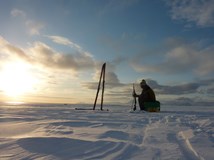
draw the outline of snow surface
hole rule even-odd
[[[179,160],[214,160],[214,107],[171,107],[162,106],[162,110],[160,113],[130,112],[130,108],[125,106],[117,106],[103,107],[109,109],[109,111],[74,110],[75,107],[87,108],[87,105],[78,106],[70,105],[43,105],[4,106],[0,106],[0,160],[17,160],[22,159],[26,160],[30,159],[47,160],[86,160],[90,159],[109,160],[125,160],[129,159],[136,160]]]

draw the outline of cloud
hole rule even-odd
[[[89,57],[93,57],[92,54],[91,54],[83,49],[81,46],[76,43],[72,42],[72,41],[65,37],[59,36],[54,36],[46,35],[44,36],[50,39],[54,42],[58,44],[59,44],[71,47],[72,48],[78,52],[83,54]]]
[[[204,1],[198,0],[164,0],[171,9],[171,15],[172,19],[177,20],[184,20],[188,22],[192,22],[196,24],[197,26],[202,27],[213,27],[214,25],[214,1],[212,0],[202,0]]]
[[[94,67],[94,59],[90,56],[87,54],[79,52],[67,54],[60,53],[54,50],[45,44],[40,42],[36,42],[32,48],[30,48],[30,50],[36,59],[38,59],[37,62],[47,67],[51,67],[61,69],[71,69],[76,70],[89,69]]]
[[[178,97],[180,98],[176,98],[172,100],[162,102],[165,104],[163,105],[179,106],[213,106],[214,102],[213,100],[209,101],[202,99],[198,100],[197,97],[190,98],[186,97]]]
[[[182,106],[192,106],[194,102],[194,100],[190,98],[184,97],[180,97],[170,102],[168,102],[168,104]]]
[[[27,20],[25,23],[28,29],[29,34],[32,35],[40,35],[40,30],[44,28],[44,24],[40,22],[38,22],[31,20]]]
[[[165,58],[165,62],[162,62],[164,63],[160,65],[161,69],[168,73],[173,73],[173,72],[177,73],[181,73],[185,71],[186,69],[186,71],[194,69],[198,64],[198,58],[199,54],[197,50],[193,47],[190,45],[186,45],[182,44],[184,45],[177,46],[166,53]]]
[[[116,73],[115,74],[116,65],[113,60],[113,62],[106,62],[105,80],[105,82],[106,88],[111,89],[124,87],[126,84],[121,83]],[[100,78],[101,72],[101,68],[102,64],[101,62],[97,62],[96,65],[96,70],[93,76],[93,80],[96,82],[86,82],[82,83],[82,85],[84,88],[91,89],[97,89],[99,80]]]
[[[115,88],[119,88],[125,86],[125,84],[121,83],[118,78],[116,74],[113,72],[106,72],[105,78],[105,82],[106,88],[111,89]],[[91,89],[97,89],[99,81],[99,79],[97,79],[96,82],[86,82],[82,83],[82,85],[84,88]],[[96,76],[98,77],[98,73]],[[100,72],[99,75],[100,77]]]
[[[22,21],[25,24],[28,34],[33,35],[40,35],[41,28],[42,30],[45,26],[44,23],[38,21],[32,20],[28,18],[26,13],[22,10],[14,8],[14,9],[11,10],[11,16],[14,17],[19,17],[23,18]]]
[[[75,49],[82,50],[82,48],[77,44],[71,41],[67,38],[59,36],[50,36],[46,35],[45,37],[46,37],[52,40],[53,42],[67,46],[69,46]]]
[[[214,53],[214,45],[210,46],[205,48],[206,49],[200,50],[198,58],[199,62],[199,66],[198,67],[195,71],[196,71],[198,75],[202,76],[210,74],[213,74],[214,72],[214,65],[213,61],[214,57],[213,51]]]
[[[43,43],[39,42],[35,42],[31,47],[24,49],[18,47],[13,45],[8,42],[2,37],[0,37],[0,46],[1,46],[0,50],[0,54],[5,54],[10,57],[16,56],[16,57],[29,63],[35,64],[39,64],[47,68],[52,69],[70,69],[75,71],[91,69],[94,68],[95,62],[93,58],[89,55],[88,54],[76,51],[75,53],[66,54],[58,52],[53,49],[47,45]]]
[[[2,37],[0,35],[0,54],[3,55],[3,54],[8,57],[10,57],[17,56],[15,57],[19,58],[28,62],[31,62],[31,60],[30,56],[25,53],[24,50],[18,47],[11,44]]]
[[[206,90],[208,94],[212,94],[213,96],[214,92],[214,87],[210,88]]]
[[[160,85],[156,88],[158,93],[161,94],[179,95],[186,94],[196,93],[198,88],[201,86],[197,83],[188,83],[186,84],[176,85],[172,86],[168,86]]]
[[[198,76],[208,76],[213,74],[214,72],[213,67],[214,69],[214,62],[213,64],[214,55],[213,53],[214,45],[203,47],[198,43],[179,42],[178,44],[173,44],[172,46],[168,47],[168,49],[161,60],[154,63],[149,64],[146,60],[144,60],[145,57],[137,55],[131,61],[130,59],[130,64],[133,68],[135,70],[138,72],[151,72],[167,74],[181,74],[190,72],[193,73]],[[165,47],[167,46],[162,46]]]
[[[204,76],[213,74],[214,70],[213,72],[214,65],[212,61],[214,57],[213,51],[214,47],[214,46],[207,46],[202,48],[201,49],[200,44],[194,43],[190,44],[186,43],[188,44],[181,44],[169,50],[165,56],[165,62],[159,66],[161,68],[160,69],[164,70],[169,73],[182,73],[186,71],[189,71],[194,73],[199,76]]]
[[[149,79],[147,79],[147,83],[159,94],[174,95],[193,94],[191,93],[197,94],[195,93],[200,93],[200,88],[205,88],[206,92],[210,91],[211,88],[214,84],[214,79],[199,80],[198,82],[192,82],[183,84],[169,85],[161,85],[157,83],[157,81]]]
[[[11,10],[11,15],[14,17],[21,17],[25,18],[26,17],[26,13],[23,11],[15,8]]]
[[[4,39],[4,38],[0,36],[0,46],[2,47],[8,44],[9,42]]]

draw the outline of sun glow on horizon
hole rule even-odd
[[[5,64],[2,68],[0,72],[0,90],[6,95],[10,97],[16,97],[20,96],[29,92],[33,92],[34,87],[37,82],[37,80],[30,71],[30,67],[26,63],[20,62],[12,62]]]

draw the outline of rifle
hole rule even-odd
[[[133,109],[135,112],[136,108],[136,101],[137,103],[136,98],[134,95],[136,95],[134,84],[133,85],[133,96],[134,100]]]

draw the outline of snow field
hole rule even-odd
[[[134,160],[149,159],[160,159],[169,160],[173,159],[192,160],[210,160],[214,159],[214,120],[213,116],[214,110],[204,111],[199,110],[193,111],[178,111],[174,111],[166,110],[159,113],[129,112],[127,107],[119,107],[115,110],[113,108],[108,111],[86,111],[74,110],[73,106],[59,107],[22,107],[16,108],[0,107],[0,160],[19,159],[57,160],[77,159],[81,160],[92,159],[117,160],[136,159]]]

